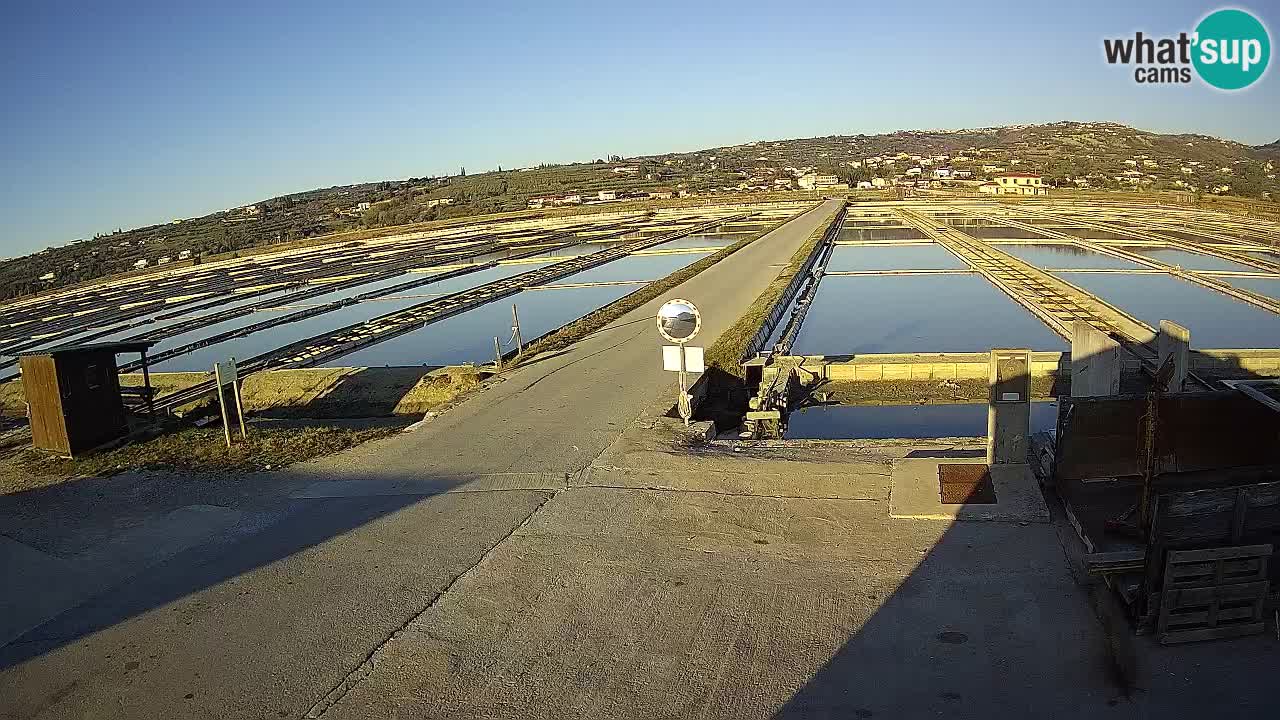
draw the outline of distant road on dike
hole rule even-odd
[[[399,439],[344,454],[332,462],[332,471],[360,476],[383,475],[408,478],[426,471],[436,476],[502,473],[573,474],[589,465],[651,401],[659,389],[675,383],[675,375],[661,369],[661,344],[653,319],[663,301],[675,296],[693,301],[702,314],[703,326],[693,344],[708,346],[738,319],[824,219],[836,210],[840,201],[829,200],[715,264],[658,299],[636,309],[558,355],[533,362],[510,373],[504,381]]]

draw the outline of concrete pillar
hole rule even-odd
[[[1113,396],[1119,393],[1121,376],[1120,344],[1102,331],[1084,321],[1078,320],[1074,322],[1071,349],[1071,397]]]
[[[1008,464],[1024,464],[1028,462],[1030,425],[1031,365],[1031,351],[1027,349],[993,349],[990,354],[989,401],[987,451],[987,461],[989,465]]]
[[[1159,324],[1159,331],[1157,341],[1158,360],[1157,367],[1162,367],[1169,357],[1173,357],[1174,371],[1167,388],[1168,393],[1180,393],[1185,391],[1190,362],[1189,353],[1190,334],[1188,329],[1178,324],[1168,320],[1161,320]]]

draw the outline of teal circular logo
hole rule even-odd
[[[1270,53],[1270,40],[1266,29],[1260,21],[1248,12],[1236,9],[1222,9],[1209,14],[1197,26],[1192,61],[1199,75],[1209,85],[1222,90],[1237,90],[1249,86],[1262,76],[1268,64]]]

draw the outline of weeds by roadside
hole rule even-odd
[[[30,486],[46,485],[52,479],[76,476],[109,476],[126,470],[181,473],[249,473],[276,468],[338,452],[368,441],[388,436],[400,431],[404,423],[371,427],[347,427],[332,425],[297,427],[252,427],[247,440],[238,439],[228,450],[221,427],[190,428],[77,459],[58,458],[30,449],[12,460],[18,468],[30,476]],[[5,487],[4,492],[25,489]]]

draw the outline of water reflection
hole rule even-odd
[[[871,241],[927,239],[925,235],[918,229],[909,227],[894,227],[870,229],[851,229],[846,226],[839,234],[838,239],[842,241]]]
[[[576,274],[555,282],[560,283],[582,283],[628,281],[640,280],[647,281],[661,278],[701,259],[710,253],[690,253],[664,255],[632,255]]]
[[[1280,316],[1167,274],[1133,275],[1115,275],[1076,273],[1060,273],[1060,277],[1093,293],[1155,328],[1161,319],[1172,320],[1190,329],[1192,348],[1263,348],[1280,346]]]
[[[737,234],[737,233],[729,234],[697,234],[676,239],[659,245],[654,248],[663,250],[672,249],[703,248],[711,248],[729,246],[747,237],[750,233]]]
[[[214,362],[233,357],[245,359],[303,339],[409,307],[427,300],[425,295],[448,294],[542,267],[545,263],[503,265],[435,282],[410,290],[395,298],[357,303],[288,324],[261,330],[242,337],[228,339],[167,360],[156,365],[155,370],[169,372],[209,370]],[[256,313],[192,331],[166,339],[154,348],[155,353],[174,348],[217,334],[246,327],[270,318],[270,313]],[[311,299],[306,303],[318,305],[354,296],[378,286],[388,286],[422,275],[407,274],[382,282],[334,292]],[[302,308],[277,311],[292,312]]]
[[[326,363],[327,367],[350,367],[432,365],[492,362],[495,354],[493,340],[496,335],[505,343],[511,336],[511,304],[517,305],[523,338],[531,339],[557,328],[643,286],[637,284],[549,290],[527,290],[506,299],[490,303]]]
[[[1114,269],[1139,269],[1139,264],[1120,258],[1110,256],[1073,245],[1046,244],[1048,245],[1001,245],[1000,250],[1037,267],[1046,268]]]
[[[993,347],[1028,347],[1034,350],[1056,350],[1065,348],[1065,342],[1033,316],[981,277],[970,275],[935,275],[923,276],[825,277],[793,347],[793,354],[835,354],[903,352],[984,352]]]
[[[884,246],[836,246],[826,268],[830,271],[855,271],[921,269],[965,269],[966,265],[958,258],[939,244],[922,245]]]
[[[831,405],[805,408],[790,414],[786,436],[789,439],[916,439],[954,437],[986,437],[988,405],[984,403],[956,404],[870,405]],[[1053,430],[1056,426],[1057,402],[1032,402],[1031,407],[1031,429],[1033,433]]]
[[[967,219],[954,219],[946,221],[949,225],[969,235],[979,238],[1008,238],[1031,239],[1048,239],[1048,237],[1038,232],[1023,229],[983,220]]]
[[[1230,278],[1228,282],[1233,286],[1247,290],[1272,298],[1280,300],[1280,278]]]
[[[1194,270],[1256,271],[1256,268],[1208,255],[1172,248],[1130,247],[1131,251],[1170,265],[1178,266],[1184,269]]]
[[[1275,252],[1265,251],[1246,251],[1246,254],[1265,260],[1272,262],[1280,262],[1280,251]]]

